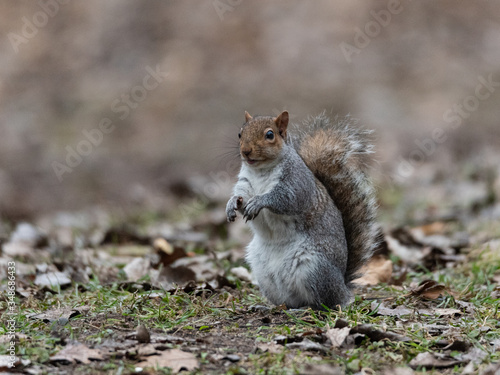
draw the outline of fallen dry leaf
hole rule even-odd
[[[476,347],[472,347],[469,351],[462,356],[463,361],[469,361],[473,362],[477,364],[482,362],[488,355],[488,353]]]
[[[149,245],[149,239],[139,234],[132,228],[126,225],[122,225],[121,227],[117,227],[108,229],[104,235],[100,245],[106,244],[110,244],[114,245],[119,244],[126,244],[135,243],[145,245]]]
[[[90,363],[90,360],[104,360],[101,350],[97,349],[90,349],[85,345],[78,343],[73,344],[69,344],[63,349],[56,354],[50,357],[51,362],[68,362],[73,364],[76,363],[82,363],[86,364]]]
[[[65,286],[70,285],[72,281],[69,276],[66,272],[50,272],[43,274],[37,275],[35,279],[34,284],[41,287],[56,287],[60,286],[61,287]]]
[[[32,247],[39,247],[45,245],[47,242],[46,234],[32,224],[25,222],[20,222],[12,233],[10,238],[10,242],[22,242],[27,244]]]
[[[177,349],[170,349],[163,352],[159,355],[149,356],[146,361],[141,362],[136,365],[136,367],[167,367],[171,368],[173,373],[178,373],[182,370],[192,371],[199,368],[199,364],[194,354],[190,353]]]
[[[240,279],[244,281],[250,282],[252,281],[252,277],[250,273],[247,268],[241,266],[237,267],[231,268],[230,272]]]
[[[205,255],[200,255],[195,257],[187,257],[176,260],[171,266],[173,268],[184,267],[188,267],[193,273],[194,271],[196,277],[191,280],[198,281],[209,281],[215,279],[217,275],[223,273],[220,268],[211,256]],[[179,268],[184,269],[186,268]]]
[[[31,319],[37,319],[41,320],[45,322],[52,322],[60,320],[62,318],[68,320],[81,314],[81,311],[76,309],[66,308],[61,308],[57,309],[49,310],[41,313],[27,315]],[[84,309],[86,312],[88,309],[86,306]]]
[[[387,283],[391,279],[392,275],[392,261],[381,255],[377,255],[372,258],[367,265],[364,266],[360,272],[364,275],[360,278],[354,280],[354,283],[362,285],[376,285],[380,283]]]
[[[188,255],[183,247],[177,246],[173,246],[162,238],[158,238],[154,241],[153,245],[159,257],[159,263],[165,266],[171,265],[173,263],[178,259],[188,257]]]
[[[306,364],[305,366],[300,373],[300,374],[307,375],[341,375],[344,373],[342,369],[342,367],[328,364]]]
[[[34,257],[35,251],[30,245],[22,242],[11,242],[2,244],[2,253],[7,256],[12,258],[14,257],[25,258]]]
[[[375,328],[369,324],[362,324],[352,328],[351,327],[350,334],[360,334],[365,335],[373,341],[380,341],[386,339],[390,341],[400,341],[405,342],[412,341],[408,337],[400,335],[396,333],[387,331],[383,331]]]
[[[447,289],[444,285],[438,283],[433,280],[425,280],[420,283],[418,287],[411,290],[410,295],[421,297],[429,299],[435,299],[444,294]]]
[[[417,227],[412,228],[412,232],[416,231],[420,231],[424,236],[428,236],[436,234],[443,234],[446,228],[446,224],[445,222],[437,221],[439,222],[435,222]]]
[[[314,342],[308,339],[305,339],[299,342],[295,342],[286,344],[286,347],[292,349],[297,349],[303,351],[315,351],[326,352],[328,351],[326,347],[316,342]]]
[[[328,329],[326,333],[326,337],[329,339],[332,344],[333,349],[334,348],[339,348],[344,342],[346,338],[349,334],[350,330],[349,326],[344,328],[336,328]]]
[[[382,375],[412,375],[415,373],[414,372],[411,368],[407,367],[392,367],[394,368],[389,368],[385,369],[382,373]]]
[[[182,285],[190,281],[198,281],[197,276],[193,270],[189,267],[180,265],[175,267],[169,265],[162,268],[158,275],[157,283],[164,285],[166,283],[174,283],[180,285]]]
[[[442,350],[447,350],[464,352],[468,350],[470,348],[471,344],[468,342],[461,340],[454,340],[454,341],[443,347]]]
[[[158,237],[160,238],[156,238],[153,242],[153,246],[156,251],[161,251],[165,253],[170,255],[173,253],[174,249],[172,245],[166,240],[164,238]]]
[[[482,374],[483,375],[498,375],[500,372],[500,360],[499,362],[490,364],[484,371]]]
[[[450,308],[442,308],[426,309],[421,309],[416,310],[420,315],[439,316],[453,316],[451,317],[463,315],[462,314],[461,310]]]
[[[435,354],[428,352],[418,354],[415,358],[410,361],[409,365],[413,368],[424,367],[428,369],[433,368],[445,368],[452,367],[459,364],[464,363],[449,357],[438,358]]]
[[[164,343],[181,344],[186,342],[190,342],[191,343],[196,341],[193,339],[189,339],[178,336],[170,335],[162,335],[152,334],[151,337],[151,341],[157,343]]]
[[[139,356],[144,357],[153,355],[159,353],[159,351],[152,345],[154,344],[145,344],[147,345],[142,345],[138,347],[137,352]]]
[[[409,267],[405,266],[404,267],[400,269],[398,273],[394,274],[393,272],[393,275],[391,279],[390,284],[394,286],[402,286],[405,281],[406,281],[408,274],[408,268]]]
[[[128,281],[136,281],[149,274],[150,268],[151,268],[149,259],[137,257],[135,258],[123,268],[123,270],[127,276]]]
[[[461,311],[457,309],[450,308],[418,309],[414,310],[407,308],[403,306],[398,306],[395,308],[388,308],[382,303],[379,304],[378,302],[374,301],[371,305],[372,312],[376,310],[378,315],[389,316],[400,316],[409,315],[413,313],[417,313],[423,315],[436,316],[455,316],[462,315]]]
[[[376,301],[375,301],[371,303],[371,310],[374,311],[376,310],[378,315],[389,316],[398,316],[409,315],[413,313],[413,311],[401,305],[396,307],[397,308],[390,308],[386,307],[383,303],[380,303]]]
[[[273,342],[265,343],[261,343],[257,344],[256,349],[264,353],[268,352],[274,354],[280,353],[284,350],[282,345],[277,344],[276,342],[272,341]]]
[[[7,355],[0,355],[0,371],[9,371],[9,369],[13,369],[14,368],[8,366],[11,364],[11,356]],[[14,367],[19,366],[20,362],[20,358],[16,356],[14,362],[13,360],[13,365]]]
[[[400,258],[404,263],[409,264],[417,264],[421,263],[424,258],[426,254],[422,250],[419,244],[413,242],[410,244],[404,243],[402,239],[394,237],[391,235],[386,235],[385,238],[390,252]]]

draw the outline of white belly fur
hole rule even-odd
[[[307,246],[307,240],[304,235],[297,232],[293,218],[282,215],[276,215],[264,209],[251,224],[254,236],[247,249],[247,259],[263,293],[270,301],[276,304],[288,303],[294,305],[299,303],[303,305],[313,302],[311,293],[306,288],[311,272],[314,272],[316,259],[310,256],[312,251]]]
[[[246,259],[256,277],[263,294],[274,304],[281,304],[286,301],[290,304],[301,303],[305,305],[312,302],[310,291],[306,290],[308,275],[314,271],[316,259],[310,256],[313,249],[308,248],[307,239],[304,234],[297,232],[294,218],[284,215],[277,215],[264,208],[255,219],[249,222],[254,236],[247,248]],[[253,189],[253,195],[261,195],[271,191],[278,182],[281,175],[281,168],[277,167],[270,175],[261,175],[255,171],[243,167],[239,177],[245,177],[251,182]]]

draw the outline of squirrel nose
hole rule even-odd
[[[242,153],[246,156],[248,157],[250,155],[251,151],[252,150],[242,150]]]

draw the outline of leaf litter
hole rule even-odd
[[[272,307],[261,297],[243,258],[248,236],[243,227],[228,227],[218,210],[204,214],[190,225],[156,221],[143,227],[130,224],[116,225],[108,216],[100,214],[99,227],[64,216],[71,225],[61,225],[61,218],[43,217],[43,225],[19,223],[2,245],[2,262],[15,258],[18,269],[18,300],[26,320],[18,339],[32,351],[25,368],[39,368],[47,372],[72,373],[76,366],[86,366],[93,371],[105,373],[104,366],[126,364],[130,369],[168,367],[173,373],[198,370],[204,373],[224,373],[231,366],[251,373],[257,368],[271,367],[282,357],[283,367],[305,373],[354,373],[373,366],[382,373],[427,369],[445,372],[458,366],[473,372],[480,367],[486,370],[490,360],[498,357],[499,340],[498,311],[485,311],[476,296],[482,289],[483,301],[498,296],[499,269],[489,272],[466,268],[468,261],[491,255],[500,248],[493,238],[481,244],[447,221],[439,220],[411,227],[387,229],[382,247],[366,268],[364,277],[358,280],[357,300],[344,311],[314,312],[310,310],[288,311],[285,306]],[[31,344],[34,331],[51,339],[46,360],[38,360],[35,342]],[[473,290],[467,281],[459,286],[450,281],[446,272],[473,273],[475,282],[482,283]],[[333,364],[318,364],[333,357],[339,359]],[[368,353],[377,361],[370,362],[360,353]],[[484,317],[473,326],[479,313]],[[494,256],[489,264],[494,266]]]

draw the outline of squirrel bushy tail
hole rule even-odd
[[[348,250],[348,258],[345,276],[346,285],[359,276],[360,268],[369,260],[378,244],[380,236],[380,230],[375,221],[377,204],[375,197],[375,191],[366,174],[367,158],[369,154],[373,153],[373,146],[368,142],[371,131],[358,128],[353,120],[348,116],[341,119],[335,118],[333,122],[323,113],[318,116],[310,118],[303,124],[295,127],[289,136],[291,143],[303,159],[305,163],[327,190],[342,215]]]

